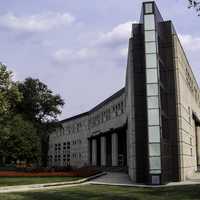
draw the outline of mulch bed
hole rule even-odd
[[[8,171],[0,171],[0,177],[86,177],[94,175],[101,172],[95,169],[87,168],[82,168],[80,169],[67,172],[34,172],[26,172]]]

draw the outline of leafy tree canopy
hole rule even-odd
[[[34,163],[39,161],[40,157],[40,139],[37,135],[37,133],[36,129],[33,124],[29,121],[22,119],[24,118],[20,115],[15,115],[7,124],[1,131],[0,140],[0,157],[4,157],[5,159],[4,163],[5,162],[9,163],[12,162],[16,162],[17,160],[29,162]]]
[[[48,150],[48,139],[49,133],[50,133],[54,130],[57,125],[57,116],[61,113],[61,109],[64,104],[64,102],[60,95],[53,94],[53,92],[48,88],[46,84],[42,83],[39,79],[28,78],[23,82],[19,82],[18,84],[19,90],[22,94],[23,96],[22,101],[18,104],[17,108],[17,112],[22,114],[27,119],[28,119],[34,123],[34,125],[37,129],[37,133],[41,140],[41,148],[42,152],[41,157],[43,166],[46,166],[47,162]]]
[[[24,114],[29,118],[38,122],[43,123],[52,122],[57,120],[57,115],[61,113],[61,108],[64,104],[64,102],[59,95],[54,95],[52,91],[48,88],[46,84],[42,83],[39,79],[27,78],[24,82],[20,83],[18,83],[19,90],[22,94],[23,96],[22,100],[19,104],[18,107],[18,111]]]
[[[8,71],[6,66],[0,63],[0,162],[5,161],[9,164],[11,161],[22,160],[29,162],[36,162],[41,159],[43,166],[46,166],[48,149],[48,135],[57,125],[57,116],[61,113],[61,109],[64,104],[63,99],[58,95],[54,94],[47,86],[38,79],[28,78],[21,82],[16,82],[12,81],[12,72]]]
[[[15,108],[16,104],[20,102],[22,97],[16,85],[12,80],[12,72],[7,70],[6,66],[1,63],[0,64],[0,115],[1,121],[0,121],[2,124],[2,119],[4,119],[4,117],[9,117],[13,112]]]
[[[200,15],[200,1],[198,0],[188,0],[189,4],[188,8],[192,8],[195,9],[198,14],[199,17]]]

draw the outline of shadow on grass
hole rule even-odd
[[[66,200],[119,200],[175,200],[200,200],[200,186],[196,185],[190,186],[181,186],[165,188],[157,189],[140,188],[124,187],[101,186],[95,185],[85,185],[87,186],[74,187],[62,189],[42,191],[38,192],[13,193],[7,194],[0,194],[0,199],[5,200]]]
[[[150,195],[153,196],[159,196],[163,198],[163,199],[178,200],[188,200],[192,199],[193,200],[200,200],[200,185],[189,185],[187,186],[181,186],[169,187],[165,188],[155,189],[149,192]]]

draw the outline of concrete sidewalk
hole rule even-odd
[[[107,172],[106,175],[104,175],[90,181],[88,182],[92,183],[96,183],[103,184],[103,183],[110,184],[126,184],[130,185],[134,183],[130,180],[129,175],[123,172]]]

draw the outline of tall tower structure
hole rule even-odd
[[[138,24],[133,24],[132,32],[132,36],[129,41],[129,47],[127,73],[126,89],[127,93],[127,104],[128,124],[127,135],[129,146],[128,151],[130,176],[137,182],[147,182],[151,184],[159,184],[166,181],[179,179],[178,166],[178,147],[177,138],[178,140],[177,129],[176,87],[175,72],[173,38],[174,30],[171,21],[164,21],[155,3],[150,1],[143,3],[140,21]]]

